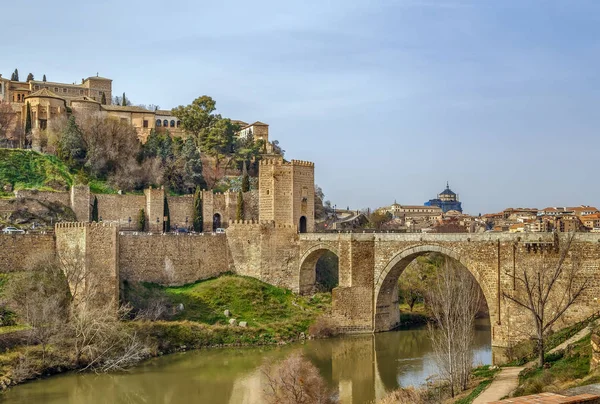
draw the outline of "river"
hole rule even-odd
[[[330,384],[338,389],[341,403],[364,404],[381,397],[399,386],[420,385],[429,375],[437,373],[426,328],[406,329],[373,335],[347,336],[325,340],[313,340],[281,347],[263,347],[210,349],[174,354],[148,360],[127,372],[109,374],[69,373],[13,387],[0,397],[1,402],[20,404],[42,403],[49,404],[172,404],[195,403],[220,404],[254,404],[263,403],[261,396],[261,373],[259,368],[265,358],[279,359],[299,350],[317,366],[321,374]],[[474,350],[474,364],[490,364],[492,359],[491,338],[489,320],[478,320]]]

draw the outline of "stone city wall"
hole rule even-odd
[[[27,208],[35,213],[41,213],[47,209],[42,204],[49,203],[58,203],[71,208],[75,214],[78,221],[85,222],[91,220],[91,208],[95,196],[98,200],[98,215],[104,222],[118,225],[120,229],[128,229],[137,230],[139,210],[144,209],[147,223],[145,231],[162,231],[165,190],[161,189],[145,189],[144,195],[126,194],[91,194],[88,186],[73,186],[70,192],[54,192],[25,190],[15,191],[15,199],[0,199],[0,214],[9,213],[22,205],[27,201],[36,200],[38,204],[27,203]],[[220,227],[227,227],[229,220],[235,220],[237,212],[237,192],[215,193],[208,191],[202,191],[204,224],[204,232],[213,232],[213,218],[215,214],[219,214],[221,218]],[[179,227],[186,227],[186,217],[188,229],[193,225],[193,195],[184,195],[180,196],[168,196],[169,209],[172,228]],[[258,190],[253,190],[243,194],[244,204],[244,220],[258,220]],[[158,217],[160,223],[155,223]]]
[[[140,235],[122,234],[119,238],[119,262],[121,281],[138,282],[150,282],[165,285],[182,285],[217,276],[230,270],[230,258],[227,245],[227,237],[223,234],[181,235],[166,235],[148,234]]]
[[[95,194],[91,197],[92,203],[95,196],[98,201],[98,215],[104,222],[118,224],[120,228],[126,229],[130,226],[132,230],[137,230],[138,222],[138,216],[140,209],[144,208],[146,201],[145,195],[139,195],[127,194],[123,195],[113,194]],[[131,218],[131,226],[129,223],[129,218]]]
[[[185,195],[183,196],[168,196],[168,202],[170,217],[171,228],[191,228],[193,225],[193,205],[194,195]]]
[[[54,255],[55,249],[55,243],[53,235],[33,234],[22,234],[6,235],[0,233],[0,273],[7,273],[28,270],[30,266],[41,260]]]

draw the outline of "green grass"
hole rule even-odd
[[[133,306],[143,306],[149,298],[166,298],[171,306],[183,304],[184,310],[173,315],[169,320],[178,321],[188,321],[211,325],[227,325],[230,318],[234,318],[238,321],[246,321],[249,327],[261,328],[268,332],[285,333],[304,332],[315,318],[330,306],[331,298],[330,294],[316,294],[313,298],[295,295],[291,291],[273,286],[252,278],[230,275],[223,276],[179,287],[164,287],[154,284],[145,283],[134,285],[127,285],[125,292],[126,300],[132,302]],[[228,318],[223,314],[226,309],[230,311],[232,317]]]
[[[53,190],[65,190],[73,184],[73,177],[70,173],[66,165],[54,156],[42,154],[31,150],[9,149],[0,149],[0,185],[7,184],[12,185],[15,190],[24,189]]]
[[[519,378],[520,386],[515,392],[515,396],[520,396],[540,393],[541,392],[561,389],[564,384],[576,381],[585,377],[589,374],[590,370],[591,349],[590,336],[588,336],[573,344],[571,349],[566,352],[563,352],[546,356],[547,364],[547,368],[535,368],[522,372]]]
[[[455,404],[469,404],[473,402],[485,389],[485,388],[491,384],[493,380],[491,379],[486,379],[478,384],[476,388],[472,390],[470,394],[467,396],[456,401]]]
[[[503,364],[502,366],[520,366],[537,359],[536,348],[536,341],[532,340],[525,340],[516,344],[511,349],[512,353],[509,354],[513,356],[508,362]],[[545,342],[544,350],[546,352],[556,347],[570,338],[586,327],[592,319],[587,319],[587,320],[579,322],[573,325],[559,330],[547,336]]]
[[[118,190],[111,187],[103,181],[98,180],[94,179],[90,179],[88,183],[91,193],[96,194],[117,194]]]

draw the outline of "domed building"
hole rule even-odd
[[[436,199],[430,200],[423,205],[428,206],[436,206],[442,209],[442,212],[445,213],[451,210],[457,211],[462,213],[462,207],[457,194],[452,191],[449,187],[448,182],[446,188],[442,193],[438,194]]]

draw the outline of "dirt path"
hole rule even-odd
[[[499,374],[495,377],[493,381],[473,402],[473,404],[482,404],[500,400],[502,398],[508,395],[518,387],[518,375],[525,367],[508,367],[502,369]]]

